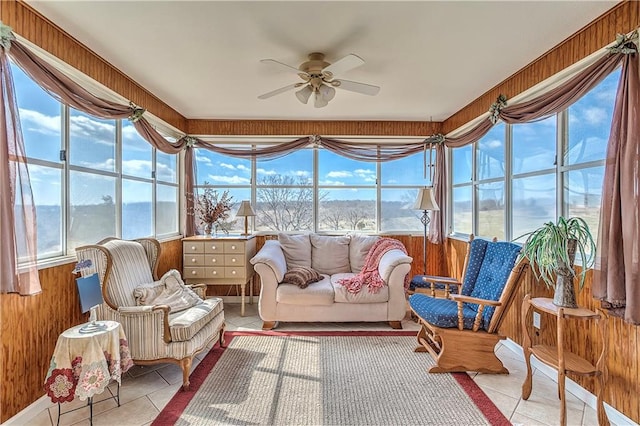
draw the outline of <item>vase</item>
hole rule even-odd
[[[565,262],[560,261],[559,266],[556,272],[556,281],[553,302],[556,306],[571,308],[577,308],[576,295],[574,285],[573,265],[575,257],[577,242],[575,239],[570,239],[567,243],[567,252],[570,263],[568,266]]]
[[[204,226],[204,230],[205,236],[210,237],[212,234],[213,225],[210,223],[206,223]]]

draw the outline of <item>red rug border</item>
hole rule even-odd
[[[219,359],[226,350],[226,347],[221,348],[219,343],[216,344],[194,370],[190,376],[190,390],[184,391],[180,388],[158,415],[151,425],[156,426],[174,425]],[[225,332],[225,340],[227,345],[237,336],[258,336],[262,335],[283,336],[415,336],[416,331],[371,331],[367,330],[357,331],[272,331],[231,331]],[[452,373],[453,377],[472,400],[476,406],[493,426],[510,426],[511,423],[467,373]]]

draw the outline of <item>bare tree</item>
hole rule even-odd
[[[304,230],[312,229],[313,221],[313,189],[310,185],[310,180],[305,178],[295,178],[291,176],[277,174],[264,177],[259,183],[257,194],[257,207],[260,211],[257,224],[271,230],[281,231]]]
[[[333,230],[337,230],[341,229],[344,218],[344,214],[343,210],[334,208],[324,208],[321,216],[322,218],[322,223],[326,225],[327,228]]]
[[[361,206],[358,206],[348,209],[347,214],[347,218],[346,220],[351,230],[355,230],[362,229],[364,224],[366,220],[372,218],[369,213],[369,209]]]

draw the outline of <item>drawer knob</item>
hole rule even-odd
[[[197,271],[194,270],[190,273],[192,273],[192,275],[197,275]]]
[[[212,273],[213,275],[217,275],[217,271],[214,270]]]
[[[235,244],[234,246],[233,244],[231,247],[232,250],[235,250],[236,248]]]
[[[233,257],[231,260],[232,263],[235,263],[236,261],[235,257],[234,259]]]
[[[236,275],[237,272],[234,270],[233,272],[232,270],[232,275]]]
[[[216,263],[216,259],[214,257],[212,260],[212,263]]]
[[[216,246],[214,245],[211,246],[212,250],[216,250]]]
[[[195,246],[191,246],[191,250],[195,251],[196,249],[196,247]]]
[[[191,259],[192,263],[196,263],[198,261],[194,258]]]

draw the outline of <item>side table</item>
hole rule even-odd
[[[117,396],[113,397],[119,405],[119,388],[121,381],[121,375],[127,371],[133,364],[130,354],[126,337],[120,323],[113,321],[99,321],[107,327],[97,332],[85,333],[80,331],[84,324],[67,329],[59,337],[50,364],[44,385],[46,393],[54,403],[58,403],[58,424],[61,414],[60,404],[64,402],[72,402],[77,396],[82,400],[88,399],[88,404],[90,408],[90,421],[92,425],[93,403],[93,396],[103,392],[112,379],[118,382],[118,391]]]
[[[532,298],[527,294],[524,298],[521,311],[524,340],[523,347],[527,369],[527,375],[522,387],[522,399],[527,400],[530,396],[532,389],[532,371],[530,359],[531,354],[545,364],[557,370],[558,374],[558,395],[560,399],[560,425],[565,426],[567,422],[566,413],[565,378],[567,373],[593,377],[598,380],[597,399],[597,415],[599,425],[609,425],[603,403],[603,394],[607,378],[606,361],[608,348],[607,337],[607,323],[606,316],[601,312],[596,312],[583,308],[568,308],[556,306],[550,298]],[[599,326],[602,342],[602,350],[596,365],[594,365],[582,357],[564,349],[564,329],[566,320],[595,320]],[[557,316],[557,327],[556,334],[557,341],[555,346],[543,345],[532,345],[530,336],[526,324],[527,315],[530,309],[540,312]]]

